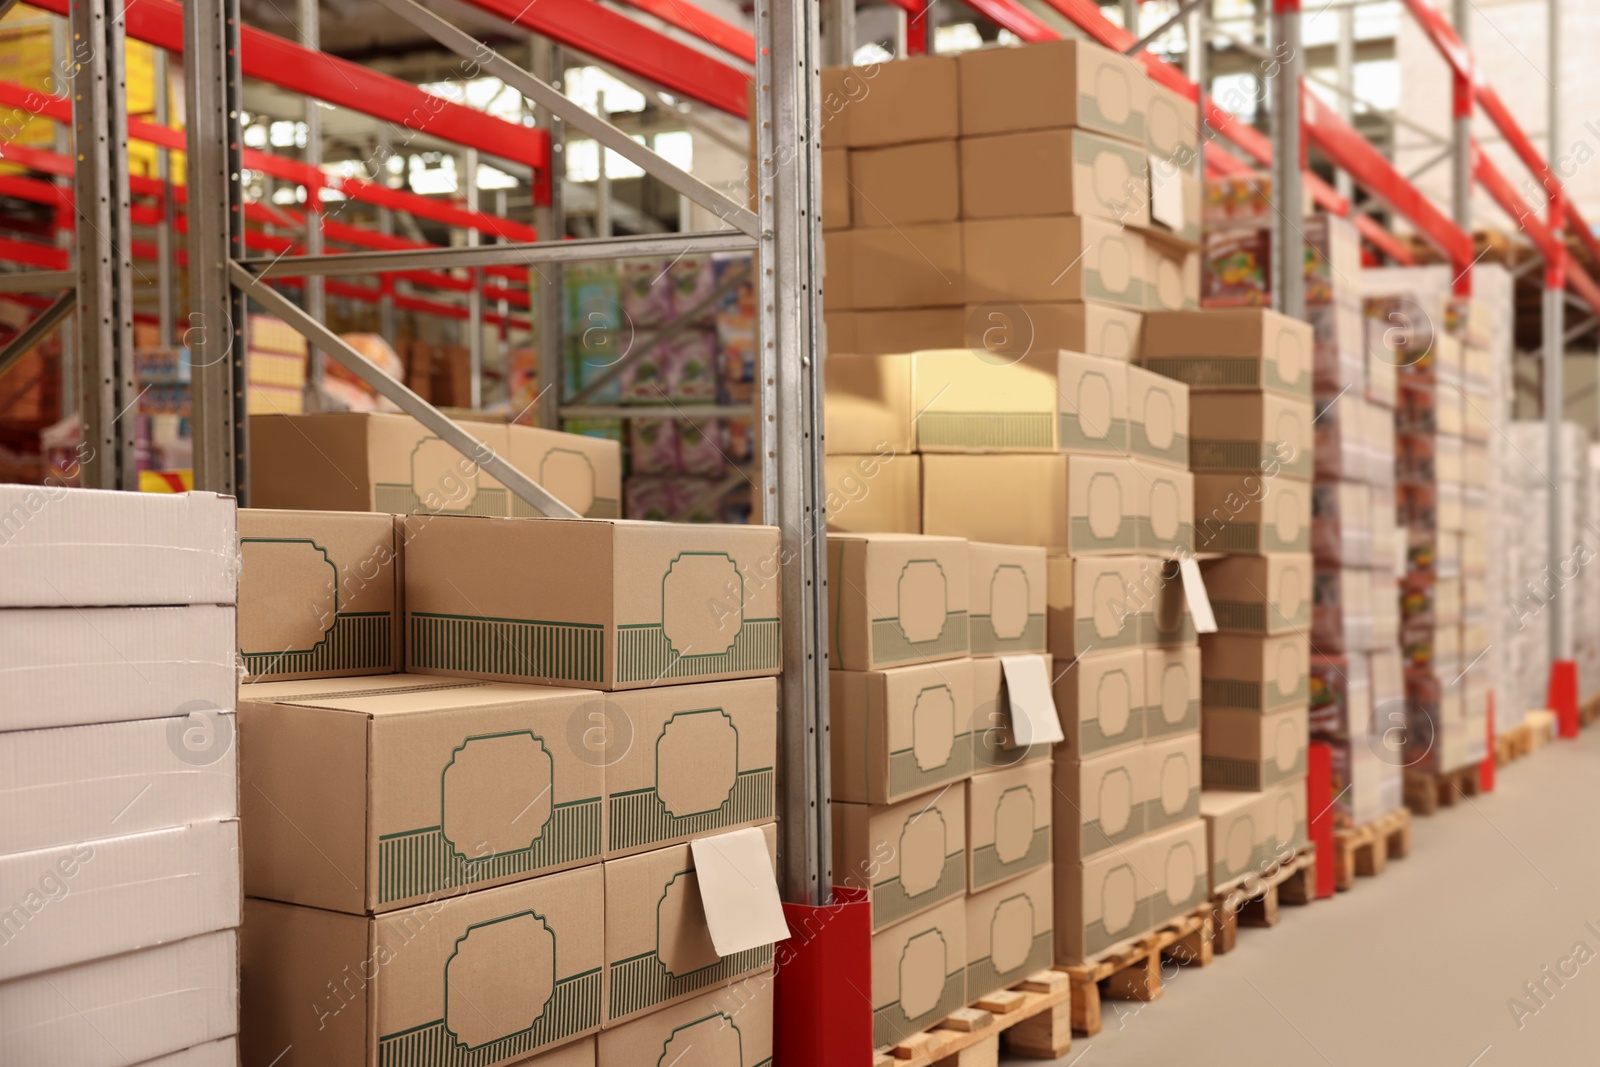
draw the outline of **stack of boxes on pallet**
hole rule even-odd
[[[243,946],[243,1027],[246,1064],[453,1062],[468,1049],[474,1064],[631,1065],[732,1047],[726,1063],[754,1067],[772,1056],[772,945],[784,929],[773,875],[778,649],[777,534],[772,528],[321,512],[243,512],[241,639],[252,678],[240,700],[246,901]]]
[[[0,767],[0,979],[0,1063],[118,1067],[128,1063],[220,1067],[237,1062],[239,904],[238,750],[234,743],[235,507],[231,500],[208,494],[162,496],[0,486]]]

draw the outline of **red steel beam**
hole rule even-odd
[[[691,34],[731,56],[753,64],[756,57],[756,42],[754,36],[742,28],[724,20],[685,0],[620,0],[625,4],[644,12],[676,28]]]
[[[1530,240],[1546,258],[1562,254],[1561,246],[1533,208],[1529,206],[1504,175],[1474,140],[1472,147],[1472,167],[1474,179],[1528,236]]]

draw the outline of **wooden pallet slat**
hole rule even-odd
[[[1102,1030],[1102,999],[1124,999],[1148,1002],[1159,998],[1164,990],[1160,964],[1164,961],[1191,966],[1207,966],[1212,960],[1213,927],[1209,903],[1123,945],[1112,948],[1088,964],[1056,967],[1070,983],[1072,991],[1070,1023],[1073,1033],[1090,1037]]]
[[[1272,927],[1281,919],[1280,905],[1306,905],[1316,898],[1316,866],[1318,861],[1314,844],[1308,844],[1287,861],[1280,864],[1264,877],[1252,876],[1218,890],[1213,896],[1212,904],[1214,929],[1213,952],[1224,955],[1236,948],[1238,927]]]
[[[1406,771],[1403,786],[1405,804],[1416,815],[1433,815],[1440,807],[1451,807],[1464,797],[1474,797],[1480,794],[1480,773],[1477,763],[1445,772]]]
[[[1071,1049],[1073,990],[1066,978],[1048,970],[1034,973],[1010,989],[984,995],[968,1007],[959,1009],[935,1026],[908,1037],[874,1054],[874,1067],[997,1067],[1002,1043],[1014,1055],[1031,1058],[1057,1059]]]
[[[1383,873],[1390,859],[1402,858],[1409,854],[1412,816],[1409,809],[1403,807],[1383,815],[1369,823],[1335,831],[1335,886],[1340,891],[1346,891],[1353,887],[1357,877],[1371,877]]]

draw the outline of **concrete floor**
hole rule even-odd
[[[1374,879],[1359,879],[1351,891],[1305,907],[1285,908],[1278,928],[1241,930],[1237,949],[1204,969],[1183,969],[1167,984],[1163,998],[1150,1004],[1105,1002],[1103,1033],[1078,1041],[1059,1063],[1101,1067],[1159,1064],[1306,1067],[1564,1067],[1600,1063],[1600,729],[1591,729],[1575,742],[1550,742],[1533,756],[1502,769],[1496,791],[1414,821],[1412,854]],[[1539,1002],[1523,987],[1543,984]],[[1527,1010],[1513,1013],[1514,998]]]

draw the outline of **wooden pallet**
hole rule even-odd
[[[1014,987],[988,995],[959,1010],[935,1026],[874,1054],[874,1067],[974,1067],[996,1067],[1002,1043],[1012,1056],[1051,1060],[1061,1058],[1071,1047],[1073,992],[1068,977],[1049,969],[1034,973]]]
[[[1552,739],[1556,715],[1549,710],[1532,710],[1525,713],[1523,725],[1529,727],[1533,752],[1537,750]]]
[[[1335,831],[1335,886],[1340,891],[1347,891],[1353,886],[1357,877],[1375,876],[1384,872],[1388,860],[1407,857],[1410,848],[1412,815],[1409,809],[1403,807],[1386,814],[1367,824]]]
[[[1444,773],[1406,770],[1403,789],[1405,805],[1414,813],[1420,815],[1432,815],[1441,807],[1453,807],[1461,797],[1474,797],[1480,793],[1480,767],[1476,763]]]
[[[1213,948],[1215,953],[1224,954],[1236,948],[1238,926],[1267,927],[1278,925],[1280,904],[1306,905],[1316,898],[1316,850],[1314,844],[1308,844],[1287,861],[1278,865],[1265,876],[1253,875],[1213,893],[1212,906],[1214,931]]]
[[[1495,753],[1497,766],[1502,766],[1532,754],[1536,746],[1534,725],[1526,721],[1495,735]]]
[[[1587,725],[1600,718],[1600,695],[1579,704],[1579,719],[1580,725]]]
[[[1102,1029],[1101,999],[1152,1001],[1163,994],[1161,966],[1163,960],[1184,965],[1207,966],[1213,959],[1213,935],[1211,909],[1206,905],[1126,944],[1108,951],[1097,961],[1082,965],[1060,966],[1055,969],[1070,978],[1073,991],[1071,1019],[1073,1033],[1091,1037]]]

